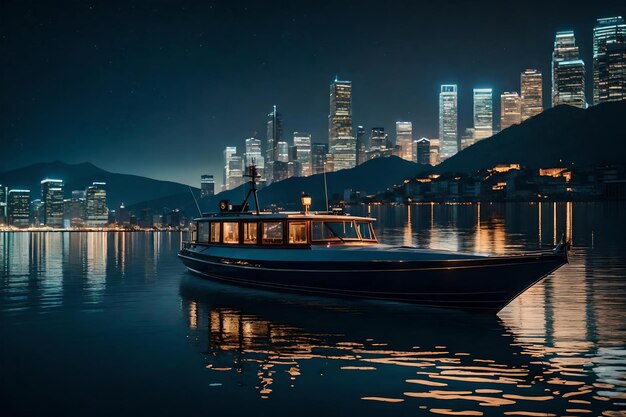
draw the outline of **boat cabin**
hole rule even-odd
[[[220,245],[229,246],[234,245],[260,247],[298,247],[314,245],[345,244],[360,245],[377,243],[372,224],[375,219],[345,215],[298,213],[261,214],[243,213],[220,213],[200,218],[194,220],[189,243],[196,245]]]

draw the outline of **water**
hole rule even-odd
[[[14,416],[55,415],[267,415],[556,415],[623,415],[626,404],[626,206],[602,203],[546,204],[419,205],[411,207],[355,207],[352,212],[378,217],[377,232],[382,242],[497,254],[551,248],[564,232],[573,240],[572,262],[532,288],[496,316],[385,303],[283,295],[216,284],[188,274],[176,257],[182,233],[0,233],[0,415]]]

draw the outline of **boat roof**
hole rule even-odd
[[[252,220],[256,221],[261,220],[281,220],[285,219],[296,220],[314,220],[337,221],[356,221],[373,222],[377,219],[369,217],[354,216],[344,213],[335,214],[331,212],[310,212],[306,214],[303,212],[261,212],[257,214],[254,212],[221,212],[217,213],[203,213],[203,217],[195,218],[194,221],[225,220]]]

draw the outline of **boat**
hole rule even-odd
[[[260,212],[256,187],[257,174],[254,167],[250,167],[250,189],[242,205],[232,205],[226,200],[220,201],[220,212],[204,214],[193,221],[189,240],[184,242],[178,255],[189,271],[207,278],[232,284],[282,292],[400,302],[436,307],[497,312],[529,288],[568,262],[568,244],[564,237],[553,250],[501,256],[496,256],[381,244],[377,240],[373,225],[375,218],[348,215],[339,209],[328,212],[314,212],[310,210],[311,197],[304,194],[301,200],[304,210],[297,212]],[[257,208],[255,212],[248,210],[248,200],[252,194]]]

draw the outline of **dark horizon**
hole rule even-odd
[[[591,102],[591,38],[595,19],[624,13],[619,1],[589,4],[585,12],[565,2],[526,4],[524,10],[502,10],[498,3],[468,4],[456,2],[424,6],[408,3],[379,6],[373,2],[305,5],[279,2],[256,4],[218,2],[202,5],[154,4],[116,5],[108,3],[52,5],[33,2],[4,2],[1,50],[8,64],[3,67],[2,130],[3,156],[0,160],[0,172],[43,161],[61,160],[68,163],[90,162],[106,170],[198,185],[201,173],[213,174],[220,184],[223,147],[236,145],[241,152],[244,139],[256,133],[265,143],[265,117],[275,103],[284,117],[285,138],[291,141],[291,131],[311,131],[314,142],[327,142],[328,88],[335,76],[353,81],[353,124],[367,127],[383,126],[393,139],[397,120],[413,121],[414,137],[437,137],[439,84],[456,83],[459,87],[459,135],[471,122],[473,87],[494,88],[494,122],[499,114],[499,95],[505,91],[519,91],[519,73],[526,68],[537,68],[543,72],[544,108],[550,107],[550,55],[557,30],[573,29],[586,66],[587,100]],[[327,23],[339,15],[350,17],[333,26]]]

